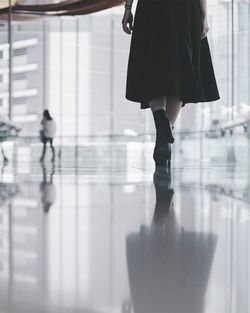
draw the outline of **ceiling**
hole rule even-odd
[[[122,4],[126,0],[68,0],[60,1],[50,0],[11,0],[11,8],[12,16],[14,20],[19,20],[26,19],[34,17],[43,16],[52,16],[71,15],[71,16],[88,14],[114,7]],[[9,0],[0,0],[0,20],[4,20],[7,19],[9,10]]]

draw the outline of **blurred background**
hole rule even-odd
[[[21,130],[15,153],[18,157],[18,149],[32,158],[37,156],[37,139],[43,110],[48,108],[57,123],[57,134],[55,142],[61,157],[66,159],[90,155],[92,149],[98,149],[101,143],[122,142],[120,146],[122,155],[129,147],[125,143],[138,143],[137,148],[149,146],[152,150],[151,144],[154,140],[154,125],[150,110],[140,110],[139,103],[131,102],[125,99],[126,71],[130,40],[130,36],[122,32],[121,23],[123,12],[123,5],[88,15],[74,16],[39,17],[34,14],[27,18],[24,11],[11,15],[5,14],[6,21],[2,20],[0,28],[0,104],[1,116],[8,116]],[[221,99],[215,102],[192,104],[188,104],[182,111],[176,125],[176,135],[182,139],[175,147],[175,159],[188,157],[190,153],[198,159],[210,160],[228,159],[233,162],[236,157],[226,148],[228,140],[237,139],[237,149],[247,149],[242,155],[247,160],[250,93],[250,40],[249,27],[250,5],[248,0],[209,0],[208,18],[210,28],[208,37]],[[19,4],[44,4],[48,2],[20,0]],[[11,144],[5,143],[5,152],[10,154],[9,158],[13,157]],[[183,153],[187,144],[189,149]],[[133,10],[137,5],[135,0]]]

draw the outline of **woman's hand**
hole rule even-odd
[[[205,38],[206,37],[209,30],[207,18],[205,15],[202,20],[202,26],[201,39]]]
[[[132,10],[126,9],[125,10],[124,15],[122,21],[122,25],[124,32],[128,33],[126,34],[131,34],[131,32],[133,29],[133,15],[131,11]]]

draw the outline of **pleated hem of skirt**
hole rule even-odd
[[[208,97],[204,98],[193,99],[193,98],[184,98],[178,95],[173,95],[179,98],[182,103],[182,107],[185,107],[186,104],[191,103],[204,103],[216,101],[220,99],[220,96],[218,95]],[[156,95],[158,96],[151,97],[147,100],[143,100],[139,98],[126,96],[126,99],[130,101],[140,103],[140,108],[142,109],[146,109],[150,108],[149,103],[152,100],[163,96],[163,95]]]

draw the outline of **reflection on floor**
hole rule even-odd
[[[233,165],[201,167],[197,166],[173,166],[171,173],[161,170],[154,172],[151,167],[140,167],[134,166],[101,168],[98,158],[80,168],[35,164],[29,174],[25,169],[25,164],[9,165],[2,169],[0,191],[0,312],[35,312],[50,312],[165,313],[250,313],[250,301],[248,295],[250,279],[249,263],[250,253],[249,170]]]

